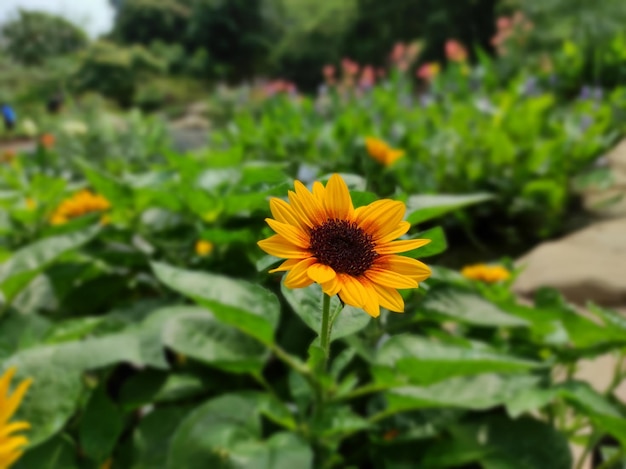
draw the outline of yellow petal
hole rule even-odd
[[[384,270],[389,270],[409,277],[418,282],[425,280],[431,275],[431,269],[425,264],[415,259],[403,256],[395,255],[390,255],[377,258],[374,264],[374,267]]]
[[[313,194],[320,202],[322,204],[324,203],[325,193],[325,189],[322,183],[318,181],[315,181],[313,185]]]
[[[329,281],[321,284],[322,289],[325,294],[329,296],[333,296],[339,293],[339,292],[343,286],[343,284],[340,279],[338,275],[336,275]]]
[[[347,186],[344,180],[337,174],[333,174],[329,180],[326,187],[326,191],[324,203],[329,218],[346,219],[353,216],[354,210],[350,194]]]
[[[274,269],[269,270],[269,273],[281,272],[282,271],[287,271],[294,267],[299,262],[303,259],[289,259],[285,261],[278,267]]]
[[[330,281],[337,276],[335,272],[330,266],[318,263],[310,266],[307,271],[308,276],[313,280],[318,283],[322,284]]]
[[[324,222],[328,218],[323,205],[301,182],[296,180],[294,183],[295,190],[297,198],[301,205],[302,210],[306,213],[308,217],[314,224],[314,226],[318,226]]]
[[[272,229],[288,241],[293,244],[304,249],[308,249],[310,245],[309,236],[302,230],[299,227],[279,222],[270,218],[266,218],[265,220]]]
[[[392,311],[402,313],[400,312],[404,312],[404,301],[402,297],[399,292],[395,289],[372,283],[373,287],[377,294],[379,298],[380,305]]]
[[[283,237],[279,235],[274,235],[269,238],[258,242],[259,247],[269,254],[277,257],[289,259],[302,259],[312,256],[308,251],[289,242]]]
[[[375,318],[380,315],[380,305],[378,296],[376,292],[373,287],[373,284],[366,278],[362,277],[357,280],[363,285],[365,293],[365,302],[363,306],[364,311],[368,313],[371,316]]]
[[[26,392],[32,383],[32,379],[26,379],[19,384],[12,394],[5,403],[2,409],[0,409],[0,422],[5,422],[14,414],[21,402]]]
[[[414,279],[397,273],[392,271],[375,268],[370,268],[365,274],[366,277],[373,282],[391,288],[417,288],[418,284]]]
[[[292,208],[288,203],[281,199],[277,198],[271,198],[270,201],[270,209],[273,216],[277,221],[304,229],[306,228],[306,224],[297,216]]]
[[[27,422],[19,421],[21,422],[14,422],[7,424],[3,427],[0,427],[0,441],[5,438],[14,433],[31,428],[31,425]]]
[[[391,149],[390,149],[386,152],[385,157],[385,165],[389,166],[391,165],[405,154],[405,152],[401,150]]]
[[[307,271],[310,266],[317,262],[317,259],[313,258],[309,258],[301,261],[293,267],[285,277],[284,280],[284,285],[288,288],[303,288],[312,284],[313,282],[307,274]]]
[[[428,239],[417,239],[413,240],[402,240],[390,242],[389,243],[376,246],[376,251],[381,255],[385,255],[399,253],[413,250],[421,247],[430,243],[432,241]]]
[[[355,211],[356,222],[360,227],[375,238],[380,238],[396,230],[402,219],[406,210],[405,205],[401,202],[384,199],[372,203],[365,207],[361,207]]]
[[[358,280],[351,276],[346,274],[340,274],[340,280],[343,285],[339,295],[344,302],[345,303],[355,307],[362,308],[366,301],[366,293],[364,287]]]
[[[394,240],[407,233],[411,226],[407,221],[401,221],[398,225],[396,229],[377,239],[375,237],[374,240],[377,244],[384,244]]]

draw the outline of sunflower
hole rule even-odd
[[[404,155],[405,151],[398,149],[391,148],[385,141],[372,137],[367,137],[365,140],[366,148],[370,156],[385,166],[389,166]]]
[[[300,181],[295,181],[295,192],[289,191],[289,203],[277,198],[270,199],[270,207],[274,219],[266,219],[267,223],[277,234],[257,243],[267,253],[287,260],[271,272],[288,271],[283,284],[289,288],[304,288],[315,282],[321,285],[323,292],[330,296],[337,294],[344,303],[361,308],[374,317],[380,316],[380,306],[396,312],[404,312],[404,302],[397,289],[417,288],[419,283],[430,276],[431,270],[420,261],[396,254],[418,248],[429,243],[428,239],[394,240],[408,231],[411,224],[402,220],[405,212],[405,206],[402,202],[383,199],[355,209],[345,182],[339,175],[334,174],[325,187],[319,182],[314,182],[312,194]]]
[[[15,372],[15,368],[9,368],[0,378],[0,469],[7,469],[16,461],[20,458],[23,452],[23,447],[28,444],[28,440],[22,435],[15,433],[31,428],[27,422],[15,422],[9,423],[9,421],[17,409],[31,383],[30,378],[21,382],[11,395],[9,395],[9,388],[10,382]]]
[[[61,225],[66,223],[72,219],[89,213],[106,211],[111,208],[110,202],[103,196],[95,194],[88,190],[83,190],[66,199],[56,208],[50,220],[51,224],[56,225]]]
[[[498,265],[475,264],[473,265],[466,266],[461,270],[461,274],[468,279],[480,281],[487,283],[493,283],[506,280],[511,276],[510,272],[502,266]]]

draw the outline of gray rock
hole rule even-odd
[[[543,243],[518,260],[517,264],[524,269],[513,285],[514,292],[529,297],[540,287],[547,286],[560,290],[569,301],[581,304],[591,301],[602,305],[613,306],[626,305],[626,217],[600,222],[556,241]]]

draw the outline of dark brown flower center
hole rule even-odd
[[[371,235],[367,233],[354,222],[340,219],[329,219],[319,226],[313,229],[310,235],[310,250],[320,263],[330,266],[338,273],[344,273],[353,276],[360,276],[369,269],[378,255]]]

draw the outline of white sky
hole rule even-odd
[[[101,34],[106,33],[111,29],[114,15],[113,9],[110,5],[108,0],[0,0],[0,25],[16,15],[19,8],[30,10],[38,10],[50,12],[64,17],[80,26],[92,37],[96,37]]]

